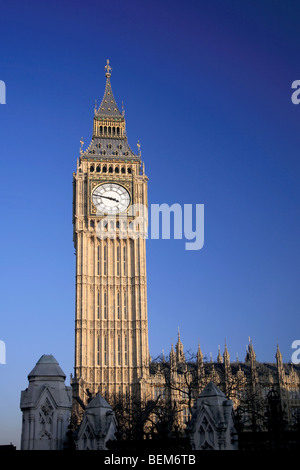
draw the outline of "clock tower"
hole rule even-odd
[[[89,394],[94,395],[99,392],[104,396],[119,394],[141,394],[143,379],[147,377],[149,366],[145,235],[145,220],[141,221],[141,211],[147,208],[147,179],[141,157],[139,143],[137,155],[132,151],[127,140],[124,111],[120,112],[113,95],[111,85],[111,68],[107,60],[105,92],[100,107],[95,106],[92,138],[88,147],[84,151],[82,142],[76,171],[73,175],[73,222],[76,259],[75,367],[72,379],[73,397],[86,403]]]

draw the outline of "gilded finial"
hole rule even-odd
[[[107,63],[105,67],[104,67],[106,71],[106,77],[110,77],[111,73],[110,73],[112,69],[110,65],[109,64],[109,59],[107,59]]]
[[[82,149],[84,144],[83,138],[81,138],[80,143],[80,153],[82,153]]]

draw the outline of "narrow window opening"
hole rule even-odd
[[[105,335],[104,340],[104,364],[107,365],[107,338]]]
[[[100,319],[100,293],[98,290],[97,295],[97,318]]]
[[[125,276],[126,272],[126,246],[124,246],[123,249],[123,273]]]
[[[120,294],[118,290],[117,295],[117,318],[120,319]]]
[[[107,293],[105,290],[104,295],[104,300],[103,307],[104,319],[107,319]]]
[[[121,363],[121,338],[122,337],[118,336],[118,365],[122,364]]]
[[[126,366],[128,363],[128,340],[126,335],[125,334],[124,341],[124,360]]]
[[[103,267],[104,275],[107,275],[107,245],[105,245],[104,248],[103,263]]]
[[[97,365],[100,365],[100,336],[98,336],[97,339]]]
[[[97,249],[97,275],[100,275],[100,246],[98,246]]]
[[[117,258],[116,263],[117,273],[116,273],[118,277],[120,274],[120,245],[118,245],[117,248],[117,256],[116,256]]]
[[[127,305],[126,292],[124,291],[123,310],[125,320],[127,317]]]

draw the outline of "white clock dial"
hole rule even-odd
[[[122,212],[126,210],[130,203],[130,196],[127,190],[122,186],[118,184],[114,183],[105,183],[96,187],[92,194],[92,200],[98,211],[105,214],[116,214]]]

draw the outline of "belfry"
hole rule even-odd
[[[145,237],[139,236],[139,231],[143,229],[137,225],[134,237],[126,236],[128,226],[132,224],[137,214],[133,211],[134,207],[147,207],[147,181],[138,144],[138,152],[134,154],[128,143],[126,131],[124,111],[120,112],[113,95],[111,84],[111,68],[107,60],[106,70],[106,84],[103,98],[99,107],[95,106],[92,139],[85,151],[81,141],[80,157],[77,162],[77,171],[73,175],[73,214],[74,244],[76,256],[75,366],[72,381],[73,395],[86,403],[89,394],[94,395],[99,392],[103,395],[140,393],[141,379],[148,374],[149,361],[147,306],[146,260]],[[103,230],[98,229],[104,221]]]

